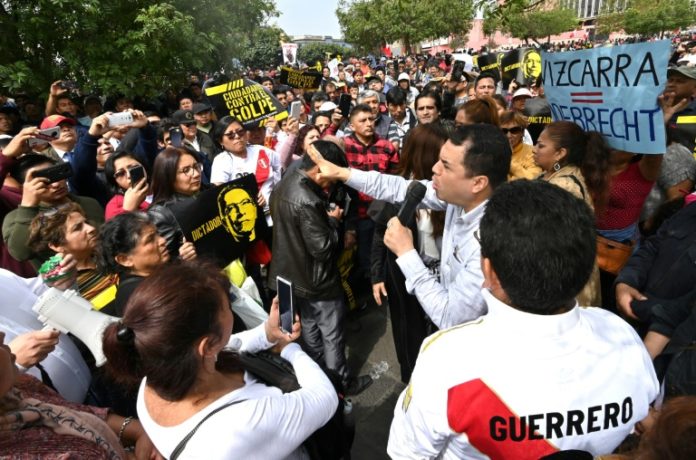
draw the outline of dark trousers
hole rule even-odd
[[[346,307],[343,297],[329,300],[311,300],[295,297],[295,301],[300,313],[302,329],[302,336],[307,354],[318,363],[338,373],[345,386],[349,378],[345,352],[344,322],[346,314]]]
[[[372,244],[375,226],[374,222],[369,218],[359,219],[356,225],[357,255],[355,274],[352,285],[357,297],[371,294],[371,283],[370,279],[371,271]]]

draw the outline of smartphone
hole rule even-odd
[[[45,144],[57,139],[60,135],[60,127],[56,127],[45,129],[40,131],[28,140],[28,144],[31,148],[36,145]]]
[[[170,142],[173,147],[182,147],[183,143],[183,137],[181,129],[177,127],[178,128],[172,128],[169,130],[170,138]]]
[[[276,280],[277,284],[277,293],[279,301],[280,326],[283,331],[289,334],[292,332],[292,327],[294,316],[294,311],[292,291],[292,283],[282,277],[278,276]]]
[[[107,115],[109,122],[109,127],[115,127],[119,126],[126,125],[133,123],[133,116],[131,112],[118,112]]]
[[[59,86],[63,89],[69,90],[73,90],[77,89],[77,85],[75,81],[64,80],[59,83]]]
[[[53,166],[37,171],[33,172],[33,177],[43,177],[48,179],[49,183],[54,183],[69,178],[73,175],[73,171],[71,166],[69,162],[66,162]]]
[[[143,166],[139,165],[135,166],[128,167],[128,173],[130,180],[130,187],[133,188],[145,177],[145,171]]]
[[[339,98],[339,102],[338,106],[340,110],[343,117],[347,119],[350,113],[352,99],[350,94],[341,94]]]
[[[36,135],[35,133],[34,138],[41,140],[48,141],[50,142],[59,138],[61,129],[58,125],[56,127],[40,130]]]
[[[289,116],[296,119],[299,119],[301,112],[301,101],[292,101],[290,105],[290,107]]]
[[[455,61],[452,67],[451,80],[451,81],[456,82],[460,82],[462,78],[464,69],[465,63],[461,61]]]

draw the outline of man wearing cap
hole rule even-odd
[[[348,64],[350,65],[345,66],[344,70],[345,74],[345,79],[347,83],[351,83],[354,81],[353,74],[354,70],[354,66],[352,64]]]
[[[197,130],[210,135],[211,131],[213,131],[215,124],[212,118],[212,109],[210,105],[206,103],[201,103],[199,102],[194,104],[192,109],[196,123]]]
[[[514,92],[513,95],[510,109],[515,112],[524,115],[524,112],[527,100],[533,97],[531,91],[525,87],[521,87]],[[529,131],[526,129],[524,129],[523,143],[529,145],[534,145]]]
[[[210,163],[219,151],[216,147],[213,141],[209,135],[203,132],[199,132],[197,128],[197,123],[192,110],[177,110],[172,117],[173,121],[178,124],[182,132],[183,142],[184,146],[191,148],[206,157]]]
[[[680,125],[686,125],[691,124],[688,117],[696,116],[696,101],[693,99],[696,94],[696,67],[684,66],[668,67],[667,76],[667,84],[665,90],[665,96],[672,97],[673,103],[680,110],[672,115],[668,123],[668,128],[673,139],[693,151],[696,146],[694,131],[681,128]]]
[[[418,89],[411,87],[409,75],[404,72],[398,75],[398,86],[406,93],[407,103],[411,107],[419,93]]]

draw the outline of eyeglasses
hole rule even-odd
[[[178,173],[191,177],[195,174],[195,172],[201,173],[203,169],[203,165],[200,163],[197,163],[184,167],[178,171]]]
[[[241,138],[245,135],[246,131],[245,129],[241,128],[235,131],[229,131],[223,135],[229,139],[234,139],[238,137]]]
[[[508,133],[515,134],[519,134],[522,132],[522,128],[520,127],[515,127],[511,128],[500,128],[500,129],[506,136]]]

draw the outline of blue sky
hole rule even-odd
[[[335,12],[339,0],[276,0],[276,4],[277,8],[280,13],[279,17],[272,20],[289,35],[330,35],[336,38],[341,37],[340,27]]]

